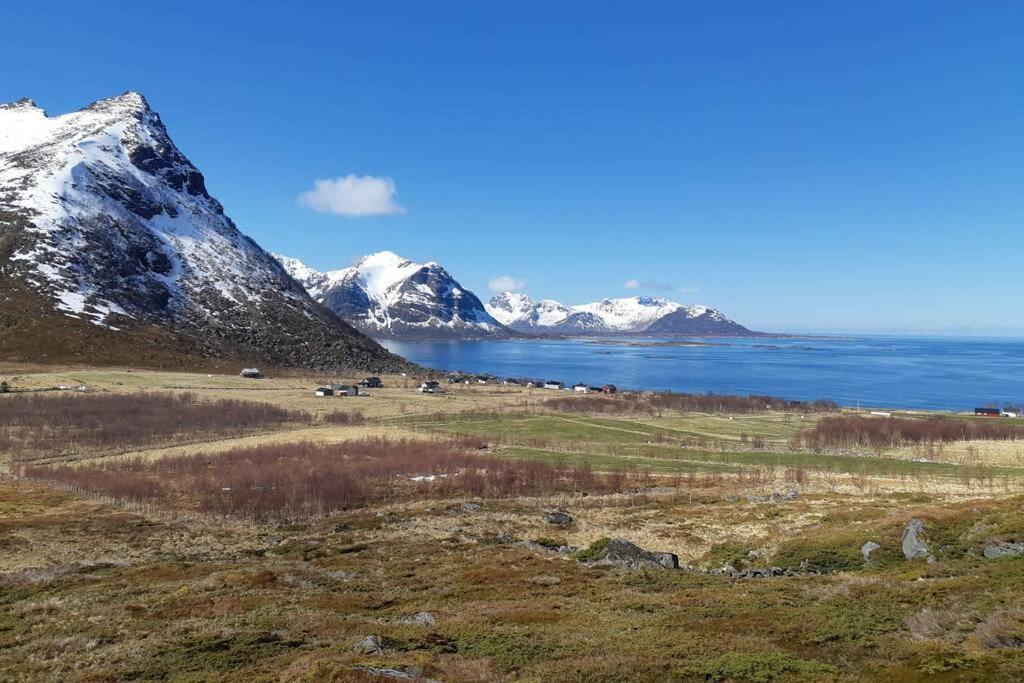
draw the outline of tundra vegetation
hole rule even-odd
[[[0,397],[3,477],[0,486],[0,680],[122,680],[387,681],[402,678],[454,681],[793,680],[1020,680],[1024,675],[1024,445],[1015,422],[953,415],[876,417],[844,411],[829,403],[797,404],[764,397],[696,397],[677,395],[566,396],[549,391],[482,385],[450,387],[443,397],[417,394],[418,377],[385,377],[386,386],[364,397],[316,398],[311,392],[324,378],[286,377],[250,382],[223,375],[34,367],[0,371],[12,391]],[[682,569],[615,564],[606,555],[620,540],[678,556]],[[35,391],[59,386],[88,386],[88,392]]]

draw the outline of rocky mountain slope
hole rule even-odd
[[[130,92],[94,103],[77,112],[51,117],[28,99],[0,106],[0,345],[7,360],[63,360],[172,363],[191,358],[223,358],[253,363],[314,368],[358,367],[382,371],[406,368],[408,363],[391,354],[312,300],[272,257],[238,229],[205,187],[204,177],[174,145],[159,116],[139,93]]]
[[[634,334],[657,335],[742,336],[755,334],[741,325],[728,319],[719,311],[703,306],[687,306],[658,297],[635,297],[611,299],[571,307],[549,299],[536,301],[521,293],[505,292],[494,296],[486,306],[489,313],[503,325],[520,332],[565,335],[616,335]]]
[[[280,255],[275,256],[284,267],[306,290],[313,298],[359,329],[375,337],[402,339],[444,339],[506,337],[513,334],[486,311],[482,302],[470,291],[463,287],[437,262],[415,263],[386,250],[362,257],[353,267],[324,272],[313,269],[296,259]]]

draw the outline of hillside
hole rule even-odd
[[[52,118],[28,99],[0,106],[0,306],[4,358],[13,360],[150,361],[156,363],[232,361],[312,368],[357,367],[396,371],[408,365],[314,302],[271,256],[239,230],[208,191],[202,173],[177,149],[161,120],[141,94],[130,92]]]

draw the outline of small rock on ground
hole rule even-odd
[[[880,544],[874,541],[868,541],[862,545],[860,551],[863,557],[865,563],[870,562],[870,557],[873,552],[881,548]]]
[[[574,520],[569,514],[561,511],[554,512],[550,512],[545,515],[545,519],[548,523],[563,526],[572,524]]]

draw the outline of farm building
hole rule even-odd
[[[262,377],[261,371],[257,368],[245,368],[240,372],[240,376],[244,378],[254,379],[258,379]]]
[[[421,393],[431,393],[431,394],[444,392],[441,386],[438,381],[424,381],[417,390]]]
[[[383,388],[384,386],[382,381],[379,377],[373,376],[371,377],[367,377],[358,384],[361,386],[367,388]]]
[[[559,381],[549,380],[544,383],[544,389],[550,389],[559,390],[564,389],[564,384]]]
[[[359,386],[355,385],[348,385],[339,384],[330,386],[338,396],[356,396],[360,395]]]
[[[999,417],[1002,415],[1002,411],[998,408],[989,408],[975,408],[974,414],[977,416],[994,417]]]
[[[602,393],[613,394],[617,393],[617,387],[612,384],[606,384],[601,387]]]
[[[334,390],[330,387],[319,387],[314,392],[315,396],[320,397],[328,397],[334,395]]]
[[[580,383],[573,386],[573,391],[580,393],[585,393],[583,394],[589,393],[590,389],[586,384]]]

